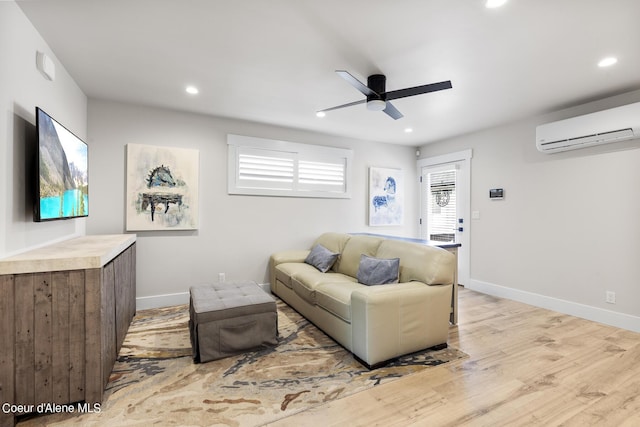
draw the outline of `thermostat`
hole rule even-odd
[[[498,189],[490,189],[489,192],[489,196],[490,200],[500,200],[504,198],[504,189],[500,188],[496,188]]]

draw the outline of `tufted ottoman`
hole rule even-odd
[[[245,282],[227,282],[190,286],[190,315],[189,328],[194,362],[205,362],[222,358],[261,346],[277,344],[277,316],[275,300],[258,286],[254,281]]]

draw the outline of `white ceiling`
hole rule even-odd
[[[640,0],[511,0],[500,9],[485,9],[483,0],[145,0],[30,0],[17,2],[88,97],[122,101],[266,123],[363,139],[410,145],[419,145],[640,88]],[[364,82],[369,74],[380,73],[387,75],[387,91],[451,79],[454,89],[395,100],[392,104],[406,116],[396,122],[383,113],[367,111],[364,105],[333,111],[320,120],[314,111],[361,99],[361,94],[333,72],[339,69],[347,70]],[[620,61],[611,68],[598,68],[597,61],[612,54]],[[196,85],[201,93],[195,96],[184,93],[188,84]],[[415,129],[411,134],[404,133],[406,126]]]

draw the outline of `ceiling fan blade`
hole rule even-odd
[[[344,70],[336,70],[335,72],[346,81],[355,88],[363,94],[368,96],[369,95],[378,95],[366,85],[360,81],[348,72]]]
[[[383,96],[386,96],[386,100],[392,100],[400,98],[418,95],[442,90],[451,89],[452,87],[451,81],[446,81],[408,88],[386,92]]]
[[[343,108],[348,107],[355,105],[362,104],[366,103],[366,98],[362,100],[356,101],[349,103],[329,108],[317,111],[317,113],[330,111]]]
[[[385,113],[395,120],[397,120],[403,117],[403,114],[396,109],[391,103],[387,101],[385,109],[382,111]]]

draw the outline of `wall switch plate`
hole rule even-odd
[[[472,211],[472,219],[480,219],[480,211]]]
[[[219,282],[221,283],[225,282],[226,279],[225,274],[226,273],[219,273]]]
[[[616,296],[615,292],[611,291],[606,291],[606,300],[605,298],[606,303],[613,304],[617,303],[616,302]]]

